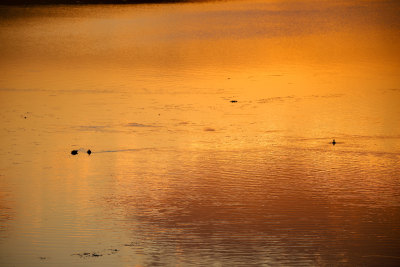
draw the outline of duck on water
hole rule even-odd
[[[73,155],[77,155],[78,154],[78,150],[72,150],[71,153]],[[89,149],[88,151],[87,149],[87,154],[90,155],[91,155],[92,151]]]

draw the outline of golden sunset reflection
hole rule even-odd
[[[400,232],[399,160],[400,156],[400,34],[399,5],[394,1],[300,1],[239,0],[235,1],[198,1],[187,3],[111,5],[56,5],[0,6],[0,231],[0,266],[259,266],[321,266],[330,265],[399,266]]]

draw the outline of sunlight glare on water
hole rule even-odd
[[[400,89],[399,85],[400,5],[393,1],[279,1],[254,0],[140,5],[100,5],[0,7],[0,266],[305,266],[398,266],[400,246]],[[70,155],[73,149],[79,150],[77,155]]]

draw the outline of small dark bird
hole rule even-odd
[[[87,154],[90,155],[92,153],[90,149],[88,151],[87,149]]]
[[[233,103],[237,103],[239,101],[235,100],[232,100],[229,102]]]
[[[333,139],[332,144],[333,145],[337,144],[336,143],[335,139]]]
[[[72,150],[71,153],[73,155],[77,155],[78,154],[78,150]]]

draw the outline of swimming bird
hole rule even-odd
[[[87,149],[87,154],[90,155],[92,153],[90,149],[88,151]]]
[[[233,103],[237,103],[239,101],[235,100],[232,100],[229,102]]]
[[[333,145],[337,144],[336,143],[335,139],[333,139],[332,144]]]
[[[73,150],[72,149],[71,154],[74,155],[78,154],[78,150]]]

